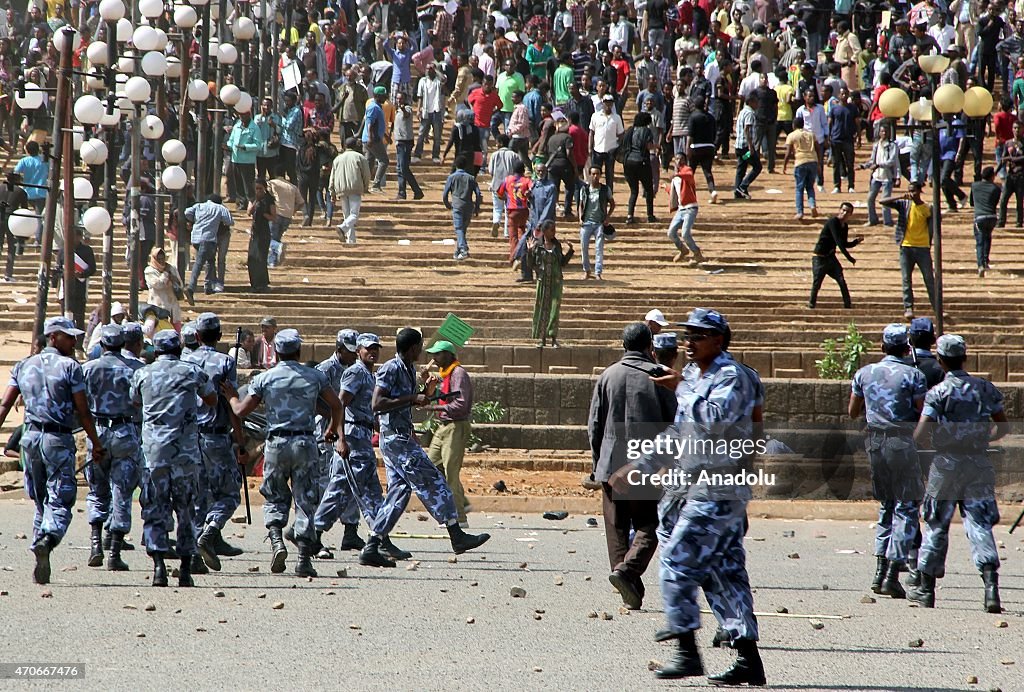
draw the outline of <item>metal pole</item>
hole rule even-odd
[[[108,157],[106,162],[105,183],[106,208],[111,218],[111,222],[103,235],[101,324],[110,323],[110,312],[112,300],[114,215],[117,207],[117,194],[115,184],[119,154],[116,144],[120,128],[120,122],[112,127],[105,128]],[[108,97],[116,92],[116,75],[114,68],[117,58],[116,33],[116,23],[109,21],[106,25],[107,52],[106,88]],[[132,320],[137,316],[132,315]]]
[[[141,152],[141,142],[139,104],[133,104],[131,143],[131,186],[130,191],[131,207],[129,233],[128,241],[130,250],[129,254],[131,259],[130,272],[129,303],[129,313],[134,316],[138,315],[139,297],[139,283],[141,267],[140,248],[140,216],[139,211],[141,187],[140,182],[141,168],[140,164]]]
[[[207,101],[197,103],[198,137],[197,162],[195,180],[195,191],[197,200],[205,199],[206,191],[207,169],[209,165],[209,132],[206,109]],[[208,82],[209,60],[210,7],[207,3],[202,9],[202,34],[200,40],[200,79]]]
[[[165,239],[165,204],[163,195],[156,195],[155,247],[163,247]],[[167,122],[167,114],[165,77],[156,78],[156,108],[161,121]],[[165,129],[165,136],[153,141],[153,145],[156,150],[154,170],[154,191],[163,192],[162,185],[162,157],[159,153],[161,143],[167,134]],[[142,258],[144,262],[148,258]]]
[[[62,203],[62,221],[64,241],[64,263],[63,272],[64,294],[64,316],[74,321],[74,313],[72,300],[77,284],[75,261],[77,244],[77,236],[74,217],[76,199],[74,194],[73,141],[71,108],[65,107],[61,120],[61,127],[65,129],[65,135],[61,144],[62,148],[61,157],[62,182],[64,191]],[[71,83],[70,72],[71,68],[70,63],[66,69],[62,69],[61,79],[65,84],[64,98],[69,106],[71,98]]]
[[[37,280],[37,296],[33,330],[34,335],[41,335],[46,316],[49,288],[54,228],[58,190],[62,167],[62,154],[65,135],[64,124],[68,107],[67,99],[72,55],[72,51],[66,49],[61,55],[61,67],[57,83],[57,90],[54,111],[53,138],[54,147],[51,156],[49,175],[50,192],[46,199],[40,257],[40,264]],[[66,45],[72,45],[74,29],[64,28]]]
[[[214,120],[213,151],[213,164],[212,191],[220,194],[222,187],[224,123],[223,109],[218,108]],[[226,32],[225,30],[227,9],[226,8],[226,0],[220,0],[219,5],[220,12],[218,22],[218,45],[224,40]],[[225,69],[218,61],[216,76],[216,85],[217,95],[223,85]]]
[[[180,81],[179,108],[179,140],[187,143],[187,136],[188,128],[187,123],[188,111],[187,88],[191,65],[191,60],[189,54],[189,49],[191,30],[182,28],[182,50],[180,58],[182,62],[182,69]],[[177,193],[177,228],[178,238],[176,263],[179,271],[179,275],[184,281],[189,260],[189,240],[186,234],[186,221],[184,216],[185,200],[185,189]],[[193,173],[194,189],[197,189],[200,172],[197,164]]]
[[[934,309],[936,330],[939,335],[944,334],[944,317],[942,272],[941,211],[940,183],[941,167],[938,123],[941,116],[933,105],[932,120],[933,125],[932,130],[933,137],[932,148],[932,181],[933,199],[932,220],[933,236],[932,240],[934,273],[935,301]]]
[[[267,56],[266,40],[268,28],[271,24],[267,17],[267,9],[266,0],[260,0],[260,22],[257,24],[259,33],[258,42],[259,59],[257,63],[258,69],[258,95],[259,101],[261,104],[266,94],[266,83],[265,76],[267,72],[266,68]]]

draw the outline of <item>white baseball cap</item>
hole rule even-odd
[[[664,327],[669,325],[669,323],[666,319],[662,311],[657,309],[653,309],[647,313],[644,319],[649,322],[654,322]]]

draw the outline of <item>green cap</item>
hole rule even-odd
[[[425,350],[429,353],[438,353],[444,351],[451,353],[453,355],[457,355],[457,353],[455,345],[449,341],[441,340],[436,342]]]

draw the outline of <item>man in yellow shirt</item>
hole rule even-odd
[[[895,233],[895,239],[900,248],[900,261],[902,276],[904,315],[909,319],[914,317],[914,301],[912,281],[912,274],[915,266],[920,268],[931,305],[935,309],[934,288],[934,275],[931,254],[932,230],[929,222],[932,214],[931,206],[924,202],[921,196],[921,184],[911,181],[907,194],[899,198],[888,197],[880,202],[884,206],[896,210],[898,214]]]

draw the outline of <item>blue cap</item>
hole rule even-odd
[[[729,328],[726,318],[717,311],[703,308],[697,308],[690,313],[686,322],[680,323],[680,326],[709,330],[718,332],[724,334]]]
[[[884,328],[882,338],[884,344],[892,346],[906,346],[909,342],[909,334],[906,325],[899,323],[891,323]]]
[[[678,349],[677,333],[667,332],[669,333],[661,333],[654,335],[654,346],[655,350]]]
[[[357,341],[360,333],[354,329],[343,329],[338,332],[336,336],[336,348],[339,349],[344,348],[350,352],[357,352]]]
[[[136,322],[126,322],[121,325],[122,332],[126,343],[133,342],[137,342],[143,340],[143,330],[141,324]]]
[[[206,312],[199,315],[195,321],[194,324],[197,331],[213,331],[221,329],[221,323],[219,317],[214,313],[210,312]]]
[[[153,338],[153,342],[154,348],[157,353],[168,353],[180,349],[182,344],[181,336],[174,329],[165,329],[156,333]]]
[[[198,340],[196,324],[195,322],[190,322],[183,325],[181,329],[181,339],[186,347],[193,347],[198,345]]]
[[[934,333],[934,324],[930,318],[920,317],[922,318],[915,318],[911,321],[910,328],[910,333]]]
[[[120,325],[106,325],[101,328],[100,335],[100,341],[103,346],[116,348],[123,346],[125,340],[123,331]]]
[[[55,316],[47,319],[44,324],[43,335],[50,335],[56,333],[62,333],[75,337],[83,335],[84,331],[76,328],[73,320],[63,316]]]
[[[381,346],[379,338],[376,334],[370,333],[363,333],[358,336],[356,344],[358,348],[369,348],[373,346]]]
[[[288,355],[298,352],[301,347],[301,338],[299,332],[294,329],[285,329],[280,331],[275,335],[274,342],[275,349],[279,354]]]
[[[956,334],[944,334],[937,339],[937,351],[938,355],[946,357],[962,357],[966,355],[967,346],[963,337]]]

